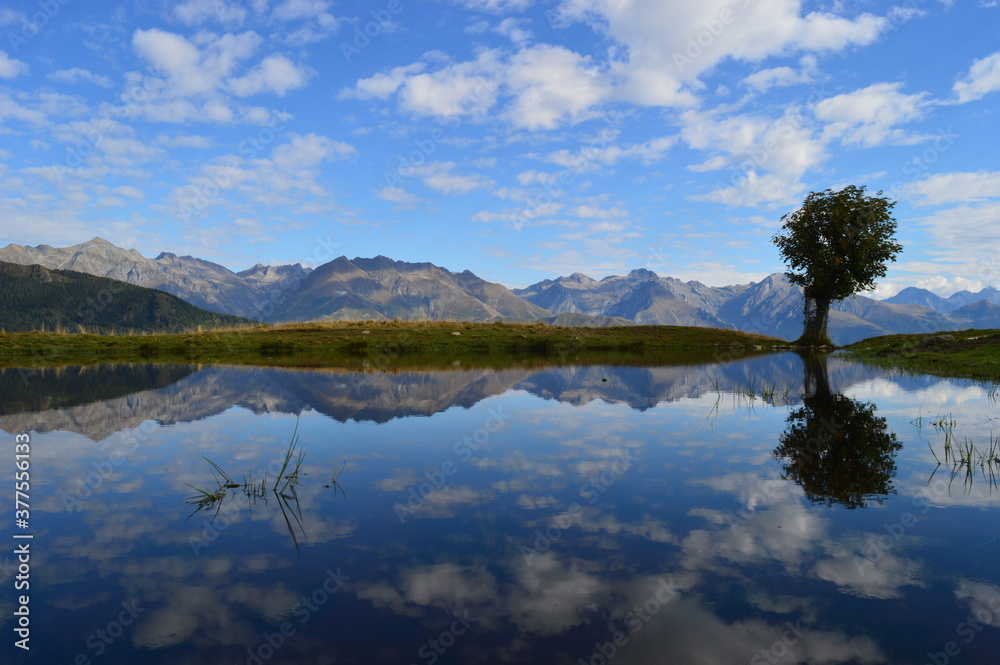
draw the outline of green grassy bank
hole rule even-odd
[[[987,380],[1000,381],[1000,329],[975,329],[963,331],[950,331],[933,334],[894,335],[871,338],[845,347],[852,357],[868,364],[910,372],[952,377],[964,377]]]
[[[49,333],[0,333],[0,367],[24,367],[92,364],[106,362],[184,362],[296,367],[386,368],[447,365],[484,366],[592,362],[688,363],[727,359],[787,344],[781,340],[736,331],[678,326],[641,326],[614,328],[570,328],[538,324],[438,322],[400,322],[297,324],[174,334],[124,335],[100,335]],[[739,355],[720,350],[728,348],[740,349]]]

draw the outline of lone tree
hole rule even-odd
[[[883,197],[881,190],[874,196],[865,196],[865,188],[852,185],[838,191],[828,190],[810,193],[799,209],[782,217],[782,231],[772,238],[786,264],[792,269],[786,273],[791,283],[803,286],[805,301],[805,321],[803,334],[795,343],[807,346],[832,345],[826,332],[831,302],[849,297],[857,292],[873,288],[877,279],[885,276],[887,262],[894,261],[903,247],[894,240],[896,224],[890,213],[896,202]]]

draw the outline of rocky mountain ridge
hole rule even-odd
[[[695,281],[686,282],[644,269],[597,280],[579,272],[514,290],[482,279],[468,270],[456,273],[430,263],[409,263],[382,256],[349,259],[344,255],[311,270],[298,264],[277,266],[256,265],[238,273],[203,259],[166,253],[149,260],[133,249],[121,249],[101,238],[65,248],[11,245],[0,249],[0,261],[72,270],[164,290],[211,311],[234,314],[271,323],[348,320],[393,320],[539,321],[563,326],[650,324],[731,328],[794,340],[801,333],[803,301],[801,289],[789,283],[783,272],[749,284],[714,287]],[[986,288],[977,295],[962,291],[944,299],[926,290],[910,288],[883,302],[858,295],[832,305],[829,335],[836,343],[845,344],[878,335],[1000,326],[1000,291]]]

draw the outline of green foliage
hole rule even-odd
[[[873,288],[877,279],[885,276],[887,262],[893,262],[903,247],[893,239],[897,224],[890,214],[896,203],[881,196],[881,191],[874,196],[865,196],[865,188],[852,185],[838,191],[828,190],[810,193],[799,209],[782,217],[782,232],[774,236],[772,240],[791,271],[786,273],[791,283],[803,286],[807,298],[838,300],[846,298],[859,291]]]
[[[838,191],[828,190],[810,193],[799,209],[782,217],[782,232],[771,238],[786,264],[792,269],[786,273],[791,283],[802,286],[806,300],[804,333],[796,343],[814,346],[831,345],[826,330],[831,302],[849,297],[858,291],[872,289],[877,279],[885,276],[887,262],[893,261],[902,248],[894,239],[896,224],[890,213],[895,203],[881,196],[881,191],[874,196],[865,196],[865,188],[852,185]]]

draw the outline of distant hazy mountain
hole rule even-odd
[[[1000,306],[1000,291],[992,287],[988,287],[975,294],[965,290],[957,292],[946,298],[941,297],[927,290],[914,287],[907,287],[894,296],[883,301],[888,303],[907,304],[918,304],[927,306],[941,313],[951,313],[958,309],[977,302],[984,301]]]
[[[952,312],[964,306],[985,300],[985,301],[993,304],[1000,305],[1000,291],[992,287],[988,287],[975,294],[965,290],[957,292],[945,299],[947,304],[948,310]]]
[[[1000,306],[986,300],[979,300],[954,310],[949,314],[949,318],[955,321],[958,329],[979,328],[1000,328]]]
[[[0,328],[9,332],[37,330],[102,333],[113,332],[177,332],[203,327],[214,328],[248,324],[248,320],[229,315],[206,311],[165,292],[139,287],[119,281],[67,270],[51,270],[39,265],[22,265],[0,262]]]
[[[380,256],[370,259],[340,257],[319,267],[304,278],[271,317],[275,322],[317,320],[389,320],[396,318],[403,320],[441,320],[492,321],[497,319],[534,320],[550,316],[549,312],[518,297],[503,285],[487,282],[468,271],[456,274],[430,263],[408,263]]]
[[[698,282],[685,283],[672,278],[661,278],[649,270],[637,269],[624,276],[611,276],[598,281],[579,273],[553,280],[546,280],[523,289],[516,289],[514,293],[529,301],[556,314],[567,312],[629,319],[641,324],[662,324],[715,327],[729,327],[715,314],[721,305],[741,293],[747,287],[708,287]]]
[[[612,317],[597,315],[591,315],[572,312],[563,312],[556,315],[544,318],[538,320],[548,325],[570,327],[610,327],[635,326],[641,325],[632,320],[619,317]]]
[[[939,312],[947,312],[947,301],[943,298],[925,289],[914,287],[907,287],[892,297],[884,299],[883,302],[894,304],[913,304],[926,306]]]
[[[308,275],[311,270],[303,268],[300,264],[273,266],[258,263],[251,268],[235,273],[246,282],[262,288],[278,287],[284,290],[289,290]]]
[[[304,276],[305,272],[299,265],[270,269],[271,275],[280,274],[280,279],[268,279],[268,269],[260,270],[257,265],[241,276],[218,264],[188,256],[179,257],[170,253],[162,253],[154,259],[148,259],[135,250],[120,248],[99,237],[84,243],[64,248],[56,248],[46,245],[31,247],[12,244],[0,249],[0,261],[25,265],[37,264],[52,269],[69,270],[122,281],[139,286],[157,289],[177,296],[194,305],[210,311],[258,319],[263,307],[268,301],[267,288],[279,283],[286,289],[288,283]]]

